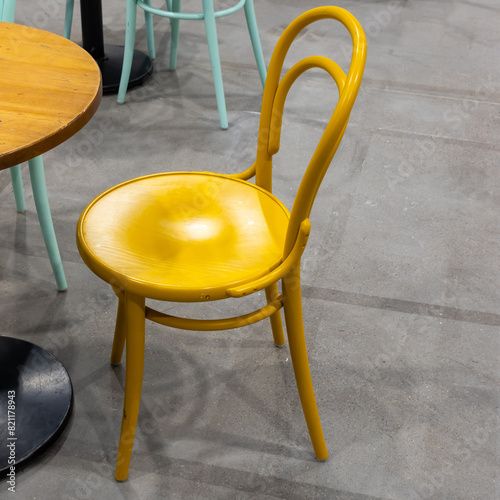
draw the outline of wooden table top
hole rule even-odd
[[[72,42],[56,34],[16,24],[0,22],[0,169],[7,168],[40,155],[60,144],[76,133],[87,123],[97,110],[102,96],[102,88],[100,71],[95,61],[84,49]]]

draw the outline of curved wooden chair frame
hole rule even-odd
[[[94,200],[83,213],[78,224],[77,241],[81,256],[93,272],[112,285],[119,299],[116,327],[111,356],[111,364],[119,364],[126,343],[126,379],[124,407],[116,472],[117,480],[125,480],[128,474],[140,402],[144,362],[145,334],[145,318],[169,326],[186,330],[218,330],[236,328],[270,317],[275,345],[282,346],[285,342],[279,309],[284,310],[291,357],[301,402],[316,457],[324,461],[328,456],[315,399],[308,361],[303,323],[300,284],[300,260],[310,232],[309,216],[318,189],[344,134],[360,85],[366,58],[366,40],[361,26],[349,12],[337,7],[319,7],[303,14],[290,24],[279,39],[270,62],[264,91],[259,130],[256,160],[250,168],[240,174],[226,176],[207,173],[172,173],[158,174],[128,181],[107,191]],[[127,201],[133,203],[145,185],[165,187],[177,182],[176,192],[194,182],[217,182],[230,189],[240,190],[258,201],[257,206],[268,204],[261,210],[271,226],[278,216],[287,222],[286,229],[276,237],[281,248],[279,256],[262,256],[262,268],[247,272],[242,268],[238,277],[223,279],[213,286],[197,287],[198,274],[203,272],[204,261],[199,262],[195,271],[187,271],[179,264],[178,283],[161,277],[171,270],[158,264],[158,278],[145,279],[130,271],[138,261],[142,265],[145,257],[137,252],[137,241],[127,232],[147,216],[148,205],[156,202],[146,199],[145,206],[135,204],[131,209]],[[285,216],[281,202],[272,195],[272,158],[280,148],[281,125],[285,100],[290,88],[299,76],[310,68],[321,68],[334,78],[339,91],[339,100],[301,181],[291,212]],[[307,57],[296,64],[281,77],[285,57],[293,41],[305,27],[316,21],[329,18],[339,21],[347,27],[353,42],[353,52],[348,75],[331,59],[318,56]],[[257,311],[237,317],[214,320],[179,318],[155,310],[145,305],[146,298],[173,301],[194,302],[242,297],[265,289],[267,304]],[[126,248],[115,247],[107,239],[110,231],[119,233],[118,239]],[[143,217],[129,222],[129,211],[139,208],[145,210]],[[283,293],[279,293],[277,283],[281,280]],[[114,196],[125,210],[115,206]],[[171,267],[175,267],[177,257],[172,257]],[[255,176],[255,185],[246,181]],[[147,264],[145,273],[154,273]],[[192,278],[193,284],[186,278],[184,272]],[[169,204],[163,211],[173,211]],[[118,212],[107,215],[112,208]]]

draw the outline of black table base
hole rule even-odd
[[[0,476],[12,475],[11,466],[17,471],[40,454],[59,437],[69,420],[73,402],[73,392],[70,378],[64,366],[52,354],[29,342],[9,337],[0,337]]]
[[[119,92],[118,91],[122,68],[124,48],[119,46],[104,44],[104,57],[96,60],[101,70],[103,85],[103,93],[108,94]],[[133,87],[142,85],[147,78],[152,74],[153,66],[151,59],[145,54],[137,50],[134,50],[133,60],[130,77],[128,85],[129,89]]]
[[[120,78],[123,58],[123,47],[104,44],[102,13],[102,9],[101,0],[80,0],[81,13],[83,48],[89,52],[96,61],[101,69],[103,84],[103,92],[108,94],[118,92]],[[152,73],[153,68],[151,59],[143,53],[136,50],[134,52],[131,73],[128,88],[141,85]]]

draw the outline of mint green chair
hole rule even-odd
[[[44,170],[42,156],[38,156],[28,161],[29,170],[35,204],[42,232],[58,290],[64,292],[67,288],[67,284],[58,247],[52,220],[46,188]],[[10,171],[17,211],[21,213],[25,212],[25,204],[21,170],[19,165],[9,168]],[[15,0],[0,0],[0,21],[9,22],[14,22],[15,8]]]
[[[181,13],[181,0],[166,0],[167,10],[162,10],[151,6],[151,0],[127,0],[125,51],[121,77],[118,94],[118,103],[124,102],[130,76],[135,39],[137,6],[145,10],[147,39],[149,56],[154,60],[155,54],[152,14],[169,18],[171,25],[170,59],[169,66],[172,70],[176,68],[180,20],[204,20],[209,53],[221,126],[225,130],[228,126],[216,28],[216,19],[225,16],[232,14],[244,8],[249,33],[262,84],[264,86],[267,72],[257,28],[253,0],[235,0],[235,5],[215,12],[213,0],[202,0],[203,13]]]

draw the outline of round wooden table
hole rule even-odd
[[[101,74],[96,62],[85,50],[72,42],[52,33],[15,24],[0,22],[0,171],[42,154],[65,141],[82,128],[96,112],[102,96]],[[12,466],[15,471],[39,454],[59,436],[69,419],[73,398],[71,380],[63,365],[51,354],[37,346],[23,340],[0,336],[0,474],[7,474],[12,481]]]
[[[83,127],[95,113],[100,103],[102,92],[100,71],[94,59],[84,50],[73,42],[52,33],[11,23],[0,23],[0,169],[7,168],[35,157],[51,149],[65,141]]]

